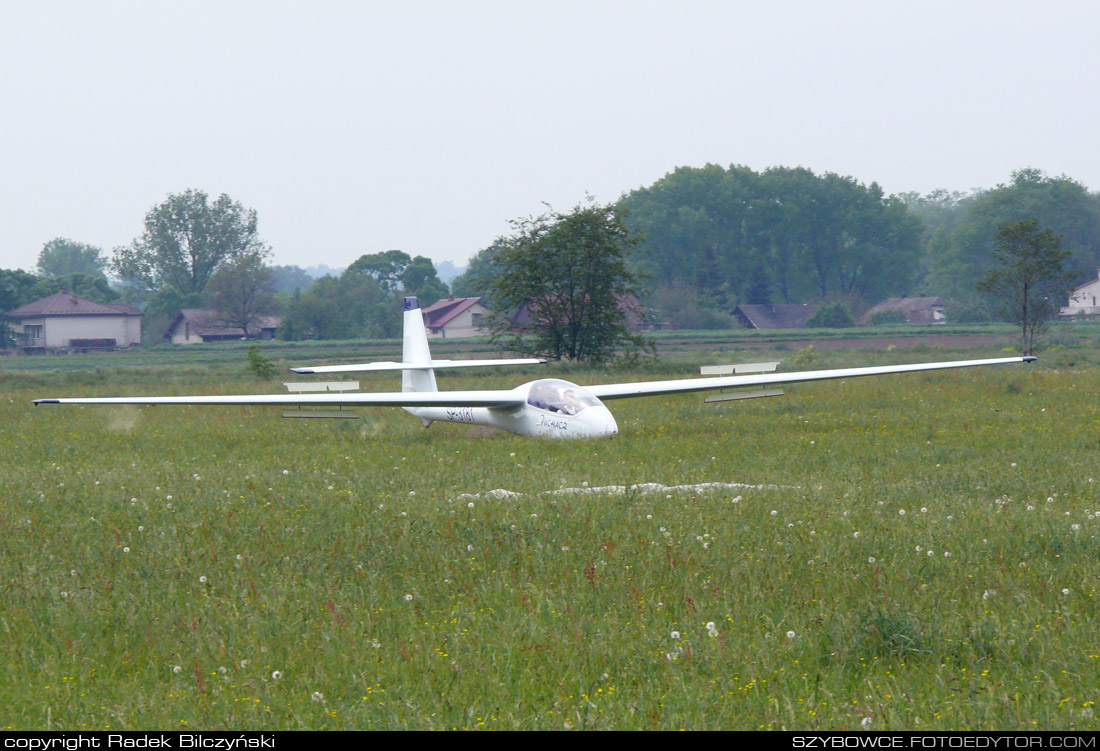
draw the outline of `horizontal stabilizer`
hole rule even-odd
[[[521,359],[447,360],[433,360],[423,363],[413,363],[386,361],[369,363],[311,367],[291,368],[291,371],[300,374],[323,374],[328,373],[409,370],[418,370],[497,366],[504,365],[522,365],[545,364],[546,359],[531,358]]]

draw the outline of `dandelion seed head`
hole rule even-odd
[[[275,680],[280,680],[283,676],[282,672],[277,670],[271,674],[272,679]]]
[[[789,639],[793,639],[796,637],[796,633],[794,630],[790,630],[786,632],[786,637]]]
[[[669,637],[673,640],[680,640],[681,638],[681,633],[678,631],[672,631]]]
[[[203,584],[207,583],[207,577],[204,575],[200,575],[199,580],[199,584]]]
[[[409,602],[413,600],[413,595],[411,593],[404,595],[405,602]]]

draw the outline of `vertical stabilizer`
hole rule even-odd
[[[422,365],[424,368],[406,369],[402,371],[402,392],[433,392],[438,391],[434,372],[431,368],[431,358],[423,316],[417,297],[412,296],[404,298],[403,329],[403,365]]]

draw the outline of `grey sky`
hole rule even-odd
[[[1024,165],[1070,176],[1100,191],[1099,3],[1077,2],[600,2],[275,2],[268,0],[161,2],[38,2],[0,0],[0,268],[33,268],[43,243],[59,235],[111,249],[140,234],[144,213],[171,193],[191,188],[228,195],[259,212],[260,230],[279,264],[343,266],[364,253],[394,248],[460,264],[509,228],[507,220],[541,211],[543,200],[566,210],[590,193],[607,202],[682,165],[804,166],[879,182],[887,192],[992,187]]]

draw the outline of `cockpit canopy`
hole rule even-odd
[[[598,406],[602,403],[594,396],[581,387],[567,381],[556,379],[544,379],[535,382],[531,385],[528,395],[528,404],[532,406],[552,412],[568,415],[575,415],[592,406]]]

